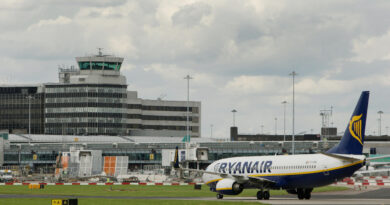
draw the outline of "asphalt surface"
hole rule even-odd
[[[257,201],[262,202],[268,204],[390,204],[390,188],[374,188],[374,189],[358,191],[354,190],[343,191],[339,192],[334,192],[312,193],[312,198],[309,200],[298,200],[296,196],[294,195],[271,196],[270,200],[263,200],[259,201],[254,197],[224,197],[223,201],[248,201],[252,202]],[[93,198],[116,199],[144,199],[187,200],[198,200],[217,201],[217,199],[213,197],[137,197],[115,196],[77,196],[51,195],[25,195],[0,194],[0,198],[53,198]]]

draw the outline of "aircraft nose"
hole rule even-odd
[[[202,179],[205,184],[208,180],[209,182],[209,174],[204,173],[202,176]],[[213,164],[209,164],[211,165],[207,166],[206,171],[211,171]]]

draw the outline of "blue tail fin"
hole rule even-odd
[[[176,146],[174,159],[173,164],[173,166],[175,169],[180,168],[179,163],[179,159],[178,146]]]
[[[338,144],[334,147],[327,151],[327,153],[344,154],[352,154],[361,155],[363,147],[365,135],[365,128],[366,122],[367,112],[369,97],[369,91],[363,91],[353,113],[353,114],[348,124],[343,136]]]

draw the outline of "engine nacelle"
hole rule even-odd
[[[216,191],[221,194],[228,195],[236,195],[240,194],[243,190],[243,185],[236,182],[235,180],[231,179],[223,179],[219,181],[218,182],[216,185]]]

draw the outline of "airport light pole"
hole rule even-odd
[[[283,115],[284,119],[282,120],[284,120],[283,127],[283,134],[284,136],[283,141],[286,141],[285,127],[286,121],[286,107],[287,101],[283,101],[282,103],[284,108],[284,114]]]
[[[264,125],[259,126],[261,127],[261,134],[263,134],[263,131]]]
[[[186,136],[187,142],[190,142],[189,124],[189,83],[191,79],[194,79],[189,75],[187,75],[184,79],[188,80],[187,81],[187,101],[186,106],[187,104],[186,120]]]
[[[293,84],[293,93],[292,110],[292,116],[293,114],[292,119],[292,152],[293,156],[295,153],[295,84],[294,86],[295,82],[295,77],[297,74],[294,70],[293,72],[288,75],[290,75],[292,76]]]
[[[235,115],[237,111],[238,110],[234,109],[231,111],[233,114],[233,127],[235,127]]]
[[[26,98],[28,99],[29,107],[29,131],[28,129],[29,138],[31,138],[31,100],[35,98],[31,95],[28,95]]]
[[[277,135],[277,117],[275,117],[275,135]]]
[[[210,130],[211,134],[210,132],[210,138],[214,137],[213,136],[213,124],[210,124]]]
[[[383,111],[378,111],[377,113],[379,114],[378,125],[378,135],[381,136],[381,116],[383,113]]]

